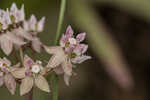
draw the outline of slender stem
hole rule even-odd
[[[21,62],[23,66],[23,51],[21,47],[19,50]]]
[[[51,76],[51,80],[52,90],[52,100],[58,100],[58,95],[59,83],[59,79],[58,75],[54,74]]]
[[[58,23],[56,35],[55,45],[58,45],[61,35],[62,25],[63,25],[64,15],[66,7],[66,0],[61,0],[60,10]],[[59,82],[59,77],[55,74],[53,74],[51,79],[52,91],[52,100],[58,100],[58,96]]]
[[[62,25],[63,23],[65,10],[66,8],[66,0],[61,0],[61,5],[60,10],[58,23],[56,35],[55,45],[57,45],[59,42],[59,40],[61,36]]]

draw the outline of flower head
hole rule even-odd
[[[16,5],[17,4],[13,3],[10,9],[10,15],[12,23],[17,23],[25,20],[24,6],[23,4],[20,10],[19,10]]]
[[[32,40],[30,40],[32,45],[32,47],[36,52],[40,52],[41,50],[42,43],[41,43],[40,39],[36,36],[38,32],[42,32],[44,28],[45,18],[46,17],[42,17],[38,22],[37,20],[35,16],[36,15],[31,15],[30,19],[28,21],[24,21],[23,25],[24,29],[25,30],[31,34],[32,36]]]
[[[24,24],[23,25],[25,30],[33,32],[33,34],[36,34],[38,32],[42,32],[44,27],[45,19],[45,17],[42,17],[39,21],[39,23],[37,20],[35,16],[35,15],[32,14],[29,20],[28,21],[24,21]]]
[[[45,75],[46,71],[46,69],[42,66],[42,62],[40,61],[38,61],[34,62],[29,56],[25,55],[24,58],[24,66],[23,68],[19,68],[13,71],[12,73],[15,78],[22,79],[22,82],[20,88],[20,94],[23,95],[27,93],[31,90],[35,83],[35,87],[36,86],[40,89],[46,92],[50,92],[49,86],[47,81],[46,80],[43,75]]]
[[[0,86],[2,86],[5,82],[5,85],[11,93],[12,94],[14,94],[16,90],[16,83],[15,79],[12,75],[11,72],[13,69],[13,67],[11,67],[11,62],[7,59],[5,58],[1,59],[0,57]]]
[[[39,38],[36,36],[38,32],[42,32],[44,27],[45,19],[45,17],[42,17],[38,22],[34,15],[31,15],[30,19],[28,20],[25,19],[24,5],[22,5],[20,9],[18,8],[17,7],[15,3],[14,2],[10,8],[11,9],[1,10],[0,8],[0,44],[1,48],[4,52],[7,56],[8,55],[12,52],[13,48],[13,46],[15,47],[19,47],[19,48],[24,45],[31,42],[32,50],[33,48],[36,52],[40,52],[41,50],[42,44]],[[27,42],[24,42],[25,41]]]
[[[86,55],[85,54],[88,48],[88,45],[81,43],[85,38],[86,34],[87,33],[81,33],[76,36],[76,38],[74,38],[73,31],[71,27],[72,26],[68,26],[67,30],[66,30],[65,34],[63,34],[60,40],[60,46],[47,47],[47,46],[44,47],[46,51],[50,54],[54,54],[53,55],[49,61],[48,65],[46,66],[50,69],[54,69],[55,72],[59,74],[64,74],[64,81],[65,81],[68,86],[69,84],[69,80],[73,73],[72,68],[73,64],[79,64],[85,61],[86,60],[91,59],[91,57]]]
[[[71,27],[72,26],[68,26],[68,27],[65,34],[64,33],[60,41],[60,45],[70,57],[72,63],[76,64],[84,62],[86,60],[92,58],[89,56],[84,55],[84,54],[87,50],[88,49],[88,45],[81,43],[85,38],[86,34],[87,33],[81,33],[76,36],[76,38],[74,38],[73,31]]]

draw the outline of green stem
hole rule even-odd
[[[57,29],[56,36],[55,45],[58,45],[61,35],[62,25],[63,25],[64,15],[66,7],[66,0],[62,0],[61,2],[60,9],[59,17]],[[53,74],[51,79],[52,91],[52,100],[58,100],[58,96],[59,82],[59,77],[55,74]]]
[[[23,66],[23,58],[24,60],[23,56],[23,52],[21,47],[19,50],[21,62]]]
[[[59,40],[61,36],[62,25],[63,23],[65,10],[66,8],[66,0],[61,0],[61,5],[60,10],[58,23],[56,35],[55,45],[57,45],[59,42]]]
[[[58,74],[57,76],[54,72],[51,77],[51,81],[52,89],[52,100],[58,100],[58,95],[59,83],[59,79]]]

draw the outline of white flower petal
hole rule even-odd
[[[11,93],[13,96],[15,94],[16,88],[16,82],[14,78],[11,74],[6,74],[4,77],[5,84],[8,89]]]
[[[60,53],[64,51],[63,50],[62,47],[58,46],[53,46],[47,47],[49,46],[44,46],[45,51],[50,54],[56,54],[60,52]]]
[[[32,42],[32,47],[36,52],[40,53],[41,51],[41,46],[42,44],[40,40],[38,39],[40,38],[34,38]]]
[[[26,67],[27,68],[33,65],[34,63],[34,61],[27,55],[25,55],[24,58],[24,63],[23,61],[24,67]]]
[[[69,83],[71,76],[70,76],[66,74],[64,74],[64,80],[67,86],[69,86]]]
[[[75,64],[79,64],[89,59],[91,59],[91,56],[81,55],[83,56],[78,56],[75,58],[71,59],[71,61]]]
[[[11,66],[11,62],[5,57],[3,57],[3,60],[6,65],[7,63],[7,66]]]
[[[64,73],[64,69],[63,71],[62,67],[56,67],[54,70],[56,73],[57,74],[59,75]]]
[[[42,75],[38,75],[35,79],[35,85],[40,89],[46,92],[50,92],[49,86],[47,81]]]
[[[0,76],[0,88],[4,83],[4,77],[2,76]]]
[[[47,65],[48,68],[54,68],[59,66],[64,60],[63,56],[55,55],[53,55],[50,59]]]
[[[20,16],[19,20],[22,21],[24,21],[25,17],[24,6],[25,5],[22,5],[21,10],[18,12],[20,12]]]
[[[62,47],[59,46],[47,47],[46,46],[44,47],[46,51],[50,54],[54,54],[49,61],[47,67],[52,68],[54,68],[58,66],[63,62],[66,60],[66,56],[67,56],[63,50]]]
[[[30,29],[29,30],[29,25],[28,21],[24,21],[23,23],[23,27],[25,31],[29,31]]]
[[[26,39],[32,41],[33,40],[33,36],[28,32],[27,33],[24,29],[20,28],[19,28],[15,30],[14,29],[13,33]]]
[[[69,40],[70,44],[75,45],[76,45],[77,42],[75,38],[69,38]]]
[[[6,55],[9,55],[11,52],[13,48],[13,45],[11,41],[9,40],[8,39],[6,34],[2,35],[0,37],[0,42],[1,48]]]
[[[37,31],[40,32],[42,32],[44,27],[45,19],[45,17],[42,17],[40,21],[39,21],[37,25],[39,25],[37,27]]]
[[[7,33],[7,36],[6,36],[8,40],[9,40],[15,44],[18,45],[23,45],[27,43],[25,42],[24,41],[24,40],[18,36],[15,35],[11,33]]]
[[[66,74],[70,76],[72,75],[72,65],[70,61],[67,61],[67,58],[66,61],[64,61],[61,65],[65,73]]]
[[[38,65],[33,65],[31,71],[32,69],[32,72],[37,74],[38,73],[40,72],[40,66]]]
[[[30,25],[30,29],[32,30],[36,30],[37,19],[36,19],[35,15],[32,14],[29,21]]]
[[[69,25],[66,30],[65,36],[66,35],[70,37],[72,36],[74,32],[73,31],[71,26]]]
[[[26,72],[25,68],[16,68],[15,70],[11,72],[14,77],[18,79],[21,79],[25,77],[25,72]]]
[[[20,94],[21,96],[29,92],[32,88],[34,84],[33,78],[31,77],[25,77],[22,81],[22,82],[20,86]]]
[[[81,33],[77,35],[77,38],[76,36],[77,41],[81,42],[85,39],[86,35],[86,33]]]
[[[82,44],[83,46],[82,54],[84,54],[87,50],[88,49],[88,45]]]
[[[16,7],[16,3],[13,3],[10,9],[11,12],[17,12],[18,10],[17,5]]]

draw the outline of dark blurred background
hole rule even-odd
[[[109,45],[117,45],[119,48],[119,55],[123,55],[118,61],[119,63],[121,58],[127,65],[122,67],[126,67],[130,71],[131,75],[130,77],[133,81],[134,85],[127,89],[118,84],[118,79],[115,80],[109,73],[105,67],[108,65],[104,63],[104,60],[107,61],[107,56],[103,61],[103,57],[99,57],[98,53],[94,52],[102,52],[94,49],[98,48],[94,44],[97,39],[90,40],[90,36],[86,41],[89,45],[88,55],[92,55],[92,60],[87,61],[80,65],[75,70],[78,76],[74,76],[71,80],[71,84],[68,88],[64,83],[62,78],[59,84],[59,100],[149,100],[150,81],[149,77],[150,69],[150,45],[149,47],[150,39],[150,1],[144,0],[98,0],[84,0],[87,4],[88,9],[92,9],[96,15],[99,20],[96,21],[101,25],[100,30],[106,30],[106,33],[102,34],[96,31],[95,33],[102,35],[105,34],[109,34],[110,38],[116,42]],[[8,7],[9,8],[13,2],[16,2],[19,8],[21,7],[21,3],[25,5],[25,11],[28,19],[31,14],[35,14],[39,20],[42,16],[46,16],[46,21],[45,28],[44,32],[39,34],[43,43],[47,45],[52,45],[55,39],[60,5],[61,0],[0,0],[0,8],[4,9]],[[83,6],[80,0],[67,0],[67,7],[62,31],[64,32],[67,26],[67,25],[71,25],[75,32],[81,32],[85,31],[89,34],[94,34],[86,28],[88,25],[84,27],[83,23],[76,22],[76,19],[74,19],[73,14],[77,14],[79,12],[73,12],[77,6],[79,10],[87,8],[85,3],[84,7],[86,8],[81,7]],[[0,100],[22,100],[25,98],[19,96],[19,92],[17,91],[16,95],[12,96],[4,86],[0,90]],[[38,95],[42,92],[35,88],[34,95],[34,100],[40,100]],[[91,15],[94,13],[87,10],[87,15]],[[45,100],[51,100],[47,93]],[[108,48],[109,53],[115,54],[112,50]],[[77,16],[80,18],[81,11]],[[96,45],[99,46],[103,48],[103,45]],[[87,17],[85,13],[85,22]],[[105,46],[110,43],[104,43]],[[95,18],[90,20],[96,20]],[[105,51],[104,55],[107,54]],[[108,56],[109,61],[111,61]],[[108,38],[102,38],[107,39]],[[107,46],[106,49],[107,52]]]

